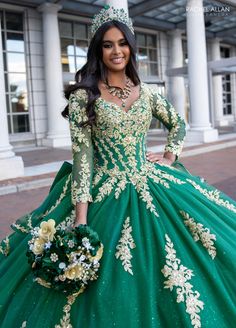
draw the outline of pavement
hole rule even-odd
[[[51,184],[57,172],[64,161],[71,161],[71,152],[70,148],[51,149],[51,148],[38,147],[36,148],[15,149],[16,154],[23,157],[25,168],[25,175],[22,177],[0,181],[0,239],[10,232],[10,224],[23,215],[38,207],[39,205],[47,195]],[[233,133],[229,128],[221,129],[221,133],[218,141],[213,143],[201,144],[186,143],[185,147],[181,155],[180,160],[192,174],[204,177],[206,181],[227,194],[232,198],[236,200],[236,133]],[[149,133],[147,140],[148,151],[162,152],[166,138],[166,133],[161,133],[156,131]]]

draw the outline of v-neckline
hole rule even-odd
[[[105,100],[101,95],[97,100],[103,101],[101,102],[106,103],[114,107],[116,107],[122,112],[125,114],[129,114],[129,113],[137,102],[141,99],[142,95],[143,87],[141,82],[140,84],[139,91],[139,95],[137,99],[133,101],[133,102],[130,106],[127,111],[123,109],[122,108],[121,106],[111,101],[109,101]]]

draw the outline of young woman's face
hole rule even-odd
[[[123,34],[118,28],[114,27],[112,27],[104,34],[102,47],[103,51],[103,61],[106,66],[110,71],[114,71],[115,72],[125,70],[125,68],[129,61],[130,57],[130,49],[128,44]]]

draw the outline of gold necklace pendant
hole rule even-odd
[[[124,88],[122,89],[118,87],[113,86],[109,86],[107,82],[105,82],[106,89],[107,89],[109,93],[113,96],[115,96],[121,100],[122,102],[122,108],[125,108],[125,102],[126,100],[129,96],[131,92],[131,88],[132,84],[131,80],[127,77],[126,78],[126,83]]]

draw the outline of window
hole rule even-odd
[[[23,14],[7,11],[1,11],[2,44],[3,48],[4,69],[5,77],[6,96],[7,112],[9,133],[13,133],[30,132],[29,120],[28,100],[25,58],[24,30],[23,23]]]
[[[77,23],[78,22],[64,21],[64,20],[59,22],[60,35],[61,43],[61,58],[63,70],[64,73],[74,73],[78,70],[86,63],[87,53],[90,35],[89,34],[89,28],[87,24]]]
[[[137,58],[139,73],[141,77],[156,76],[158,76],[157,49],[157,40],[156,35],[147,34],[141,33],[136,33],[137,49]]]
[[[223,115],[231,115],[232,113],[231,91],[231,76],[228,74],[226,74],[222,76],[223,95]],[[221,47],[220,49],[222,58],[229,58],[230,56],[230,48],[226,47]]]
[[[183,39],[182,39],[182,43],[183,55],[183,66],[186,66],[188,63],[188,57],[187,44],[187,40]]]

